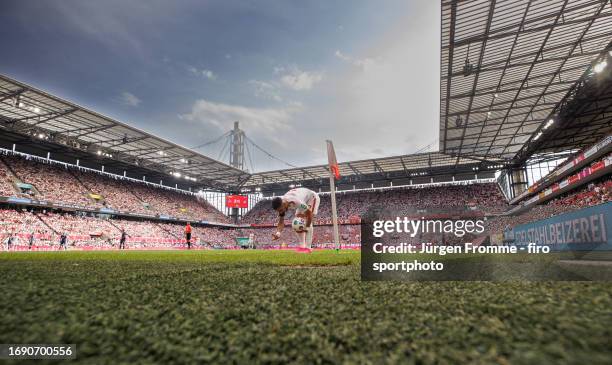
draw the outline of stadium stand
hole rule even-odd
[[[9,176],[9,172],[8,167],[4,164],[2,160],[0,160],[0,196],[9,196],[14,195],[17,193],[14,188]]]
[[[504,212],[509,207],[496,182],[475,184],[429,186],[418,188],[401,188],[390,190],[355,192],[345,192],[337,195],[338,215],[339,219],[347,221],[355,217],[361,217],[369,208],[383,205],[388,209],[403,215],[428,213],[433,214],[458,213],[478,211],[486,215]],[[243,223],[252,224],[274,224],[277,218],[274,211],[270,210],[270,200],[263,200],[244,216]],[[331,217],[331,201],[328,195],[322,195],[317,221],[329,221]]]
[[[139,196],[147,196],[141,193],[142,187],[138,185],[119,178],[112,178],[101,175],[79,171],[75,171],[74,174],[77,179],[82,182],[85,187],[95,195],[100,197],[104,206],[111,209],[142,214],[153,214],[153,212],[148,204],[143,201]]]
[[[12,156],[7,156],[3,158],[5,164],[10,168],[17,180],[16,184],[28,184],[32,186],[32,195],[37,198],[65,204],[99,208],[100,205],[88,197],[85,187],[68,171],[67,167],[59,165],[39,162],[35,162]]]
[[[183,231],[185,225],[151,220],[108,219],[72,212],[54,212],[19,209],[0,209],[0,232],[4,243],[9,234],[17,237],[17,247],[26,248],[30,234],[34,234],[35,249],[58,249],[60,233],[68,234],[69,247],[84,249],[107,249],[116,248],[122,229],[128,234],[127,245],[130,249],[165,248],[184,248]],[[499,233],[508,225],[515,225],[542,219],[565,212],[606,202],[612,201],[612,181],[609,176],[568,193],[517,216],[494,216],[487,220],[487,233]],[[360,224],[352,224],[347,220],[353,214],[358,214],[372,204],[387,203],[407,211],[413,203],[430,195],[426,188],[421,191],[414,189],[387,191],[383,194],[373,192],[343,193],[342,217],[344,224],[339,225],[341,245],[360,244]],[[289,228],[284,231],[279,241],[272,241],[273,226],[265,224],[252,227],[241,227],[237,229],[226,229],[214,227],[194,226],[193,236],[197,247],[237,248],[236,238],[253,235],[258,247],[279,247],[292,244],[295,237]],[[442,194],[445,198],[436,202],[457,207],[461,201],[476,191],[480,191],[479,208],[495,208],[499,210],[507,206],[492,184],[477,184],[449,188],[456,193],[460,191],[462,195]],[[275,217],[269,211],[268,201],[262,201],[249,215],[252,222],[274,223]],[[322,247],[332,242],[332,226],[321,224],[315,231],[313,243],[315,247]],[[411,239],[414,243],[436,241],[433,237],[420,235]],[[454,238],[445,236],[444,243],[451,244]],[[428,207],[433,204],[427,201],[418,207]],[[483,200],[487,195],[491,199],[488,203]],[[415,199],[403,200],[406,195]],[[499,206],[495,207],[492,202],[498,202]],[[464,241],[474,237],[463,237]]]
[[[75,206],[92,209],[107,208],[122,212],[149,215],[162,215],[191,220],[204,220],[222,223],[230,223],[228,218],[204,200],[197,199],[195,194],[130,180],[114,175],[97,173],[66,164],[47,162],[43,159],[35,159],[20,155],[3,155],[0,165],[1,180],[0,191],[2,196],[26,196],[70,206]],[[19,186],[23,186],[21,193],[17,190]]]
[[[606,176],[583,187],[566,193],[558,197],[543,204],[535,206],[523,213],[516,215],[501,215],[488,220],[486,226],[487,232],[494,234],[502,233],[505,228],[509,226],[514,226],[544,219],[564,213],[596,205],[612,201],[612,177]]]
[[[58,249],[59,236],[64,233],[68,236],[69,248],[88,249],[116,249],[122,229],[128,234],[127,247],[132,249],[165,248],[184,248],[184,223],[161,222],[155,218],[164,215],[197,221],[206,220],[219,223],[229,223],[229,218],[205,201],[197,199],[195,194],[164,188],[114,175],[100,173],[66,164],[60,164],[20,155],[3,155],[0,159],[0,196],[28,197],[88,209],[107,209],[150,217],[136,220],[118,216],[111,218],[88,212],[16,208],[10,205],[0,210],[0,231],[3,243],[11,234],[17,238],[16,246],[25,249],[33,234],[34,249]],[[506,226],[521,224],[589,206],[612,201],[612,181],[608,175],[541,204],[536,205],[517,215],[502,215],[511,208],[496,182],[443,184],[343,192],[337,195],[340,243],[345,246],[360,243],[359,219],[369,208],[382,206],[399,214],[435,216],[465,216],[476,215],[488,217],[486,228],[488,234],[500,233]],[[284,231],[279,241],[272,241],[277,215],[270,209],[269,200],[265,199],[254,206],[242,219],[243,226],[233,229],[196,225],[193,229],[193,241],[198,248],[238,248],[235,238],[253,236],[258,248],[279,248],[292,244],[295,237],[289,228]],[[314,247],[324,247],[332,242],[331,205],[328,194],[323,193],[313,243]],[[416,243],[435,241],[435,237],[420,235],[406,240]],[[594,161],[584,169],[593,169],[609,156]],[[443,243],[451,244],[457,238],[444,236]],[[463,237],[463,242],[467,239],[476,241],[479,237]]]
[[[2,209],[0,211],[0,233],[2,236],[2,240],[3,244],[8,235],[15,234],[21,242],[25,242],[28,240],[30,235],[34,234],[36,242],[40,244],[49,245],[54,236],[55,232],[36,215],[26,210]]]
[[[163,221],[158,218],[167,217],[198,222],[205,221],[223,224],[230,224],[230,219],[203,199],[187,191],[174,189],[21,153],[12,153],[4,148],[0,156],[0,197],[19,197],[51,202],[55,209],[36,207],[21,208],[6,203],[0,210],[0,233],[3,244],[10,235],[17,238],[17,247],[25,248],[33,235],[34,249],[54,249],[58,247],[60,234],[67,234],[70,248],[87,249],[116,249],[122,229],[127,233],[127,247],[132,249],[165,248],[184,248],[184,222]],[[340,243],[345,246],[360,243],[360,217],[372,208],[382,207],[399,215],[428,217],[432,218],[487,217],[486,234],[499,234],[506,227],[543,219],[566,212],[612,201],[612,182],[608,170],[611,159],[610,155],[594,155],[589,152],[597,147],[604,153],[604,140],[575,154],[535,185],[543,188],[526,192],[520,205],[510,205],[496,181],[480,182],[468,181],[349,191],[337,193]],[[239,248],[236,238],[253,236],[258,248],[280,248],[294,243],[295,237],[290,229],[286,229],[278,241],[271,240],[277,218],[276,214],[270,207],[270,199],[262,199],[242,219],[242,225],[233,228],[196,224],[193,228],[193,241],[198,248]],[[329,194],[322,194],[313,243],[315,247],[324,247],[332,242],[331,205]],[[439,237],[422,234],[415,237],[401,238],[407,242],[440,242]],[[448,244],[467,240],[478,242],[484,237],[461,237],[443,236],[441,244]],[[512,208],[517,209],[519,214],[514,214]],[[589,153],[592,159],[585,160]],[[542,186],[546,180],[549,186]]]
[[[13,234],[18,238],[16,246],[26,248],[31,233],[35,235],[35,249],[59,248],[59,235],[65,233],[68,237],[69,247],[84,249],[105,249],[116,248],[122,229],[128,234],[127,247],[132,249],[155,248],[184,248],[183,230],[184,226],[180,224],[119,219],[106,219],[72,213],[38,212],[10,209],[0,209],[0,234],[4,242],[9,235]],[[193,240],[199,248],[237,248],[235,238],[240,237],[248,237],[252,232],[259,247],[264,247],[280,244],[271,240],[273,228],[251,228],[229,229],[211,227],[193,226]],[[359,225],[342,225],[341,230],[342,244],[359,243]],[[314,241],[315,246],[331,242],[331,227],[327,226],[317,229]],[[292,244],[295,238],[291,230],[286,229],[279,243]]]
[[[59,243],[59,236],[64,232],[68,237],[69,247],[85,249],[100,248],[116,248],[122,229],[127,232],[127,248],[184,248],[184,241],[182,237],[183,224],[174,223],[166,223],[142,220],[108,219],[67,212],[61,213],[41,211],[33,211],[13,209],[0,209],[0,234],[4,243],[7,237],[12,234],[16,236],[18,240],[17,245],[23,247],[27,245],[31,234],[35,235],[35,249],[57,248]],[[194,227],[194,241],[201,246],[217,246],[227,248],[235,247],[235,232],[213,227]]]

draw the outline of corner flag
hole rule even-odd
[[[340,173],[338,163],[337,161],[335,152],[332,141],[328,140],[327,141],[327,147],[328,161],[330,170],[333,174],[336,180],[340,179]]]
[[[329,140],[327,140],[327,148],[330,176],[330,193],[331,199],[332,221],[333,225],[334,245],[337,251],[340,249],[338,226],[336,203],[335,190],[335,180],[340,178],[339,168],[334,149],[332,142]]]

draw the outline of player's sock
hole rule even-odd
[[[306,233],[302,232],[298,234],[300,238],[301,244],[300,248],[306,248]]]
[[[313,234],[314,228],[312,224],[310,225],[312,226],[308,227],[306,235],[306,247],[310,249],[311,247],[312,249]]]

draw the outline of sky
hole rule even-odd
[[[344,0],[214,1],[192,0],[160,1],[109,0],[101,1],[62,0],[10,0],[0,2],[1,73],[186,147],[199,145],[223,135],[238,121],[248,137],[258,145],[283,161],[275,160],[252,147],[247,167],[253,171],[263,171],[288,167],[284,162],[300,166],[326,163],[325,139],[333,140],[339,162],[411,153],[431,144],[437,149],[439,117],[440,43],[440,2],[429,0]],[[217,159],[224,159],[222,141],[196,151]]]

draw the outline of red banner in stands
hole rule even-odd
[[[587,167],[580,171],[578,175],[581,177],[579,178],[584,178],[590,175],[591,173],[591,168],[589,167]]]
[[[604,160],[602,160],[596,163],[591,166],[591,172],[595,172],[599,170],[604,168],[605,167],[605,163]]]
[[[234,195],[227,195],[226,198],[226,207],[231,208],[248,208],[248,196]]]

